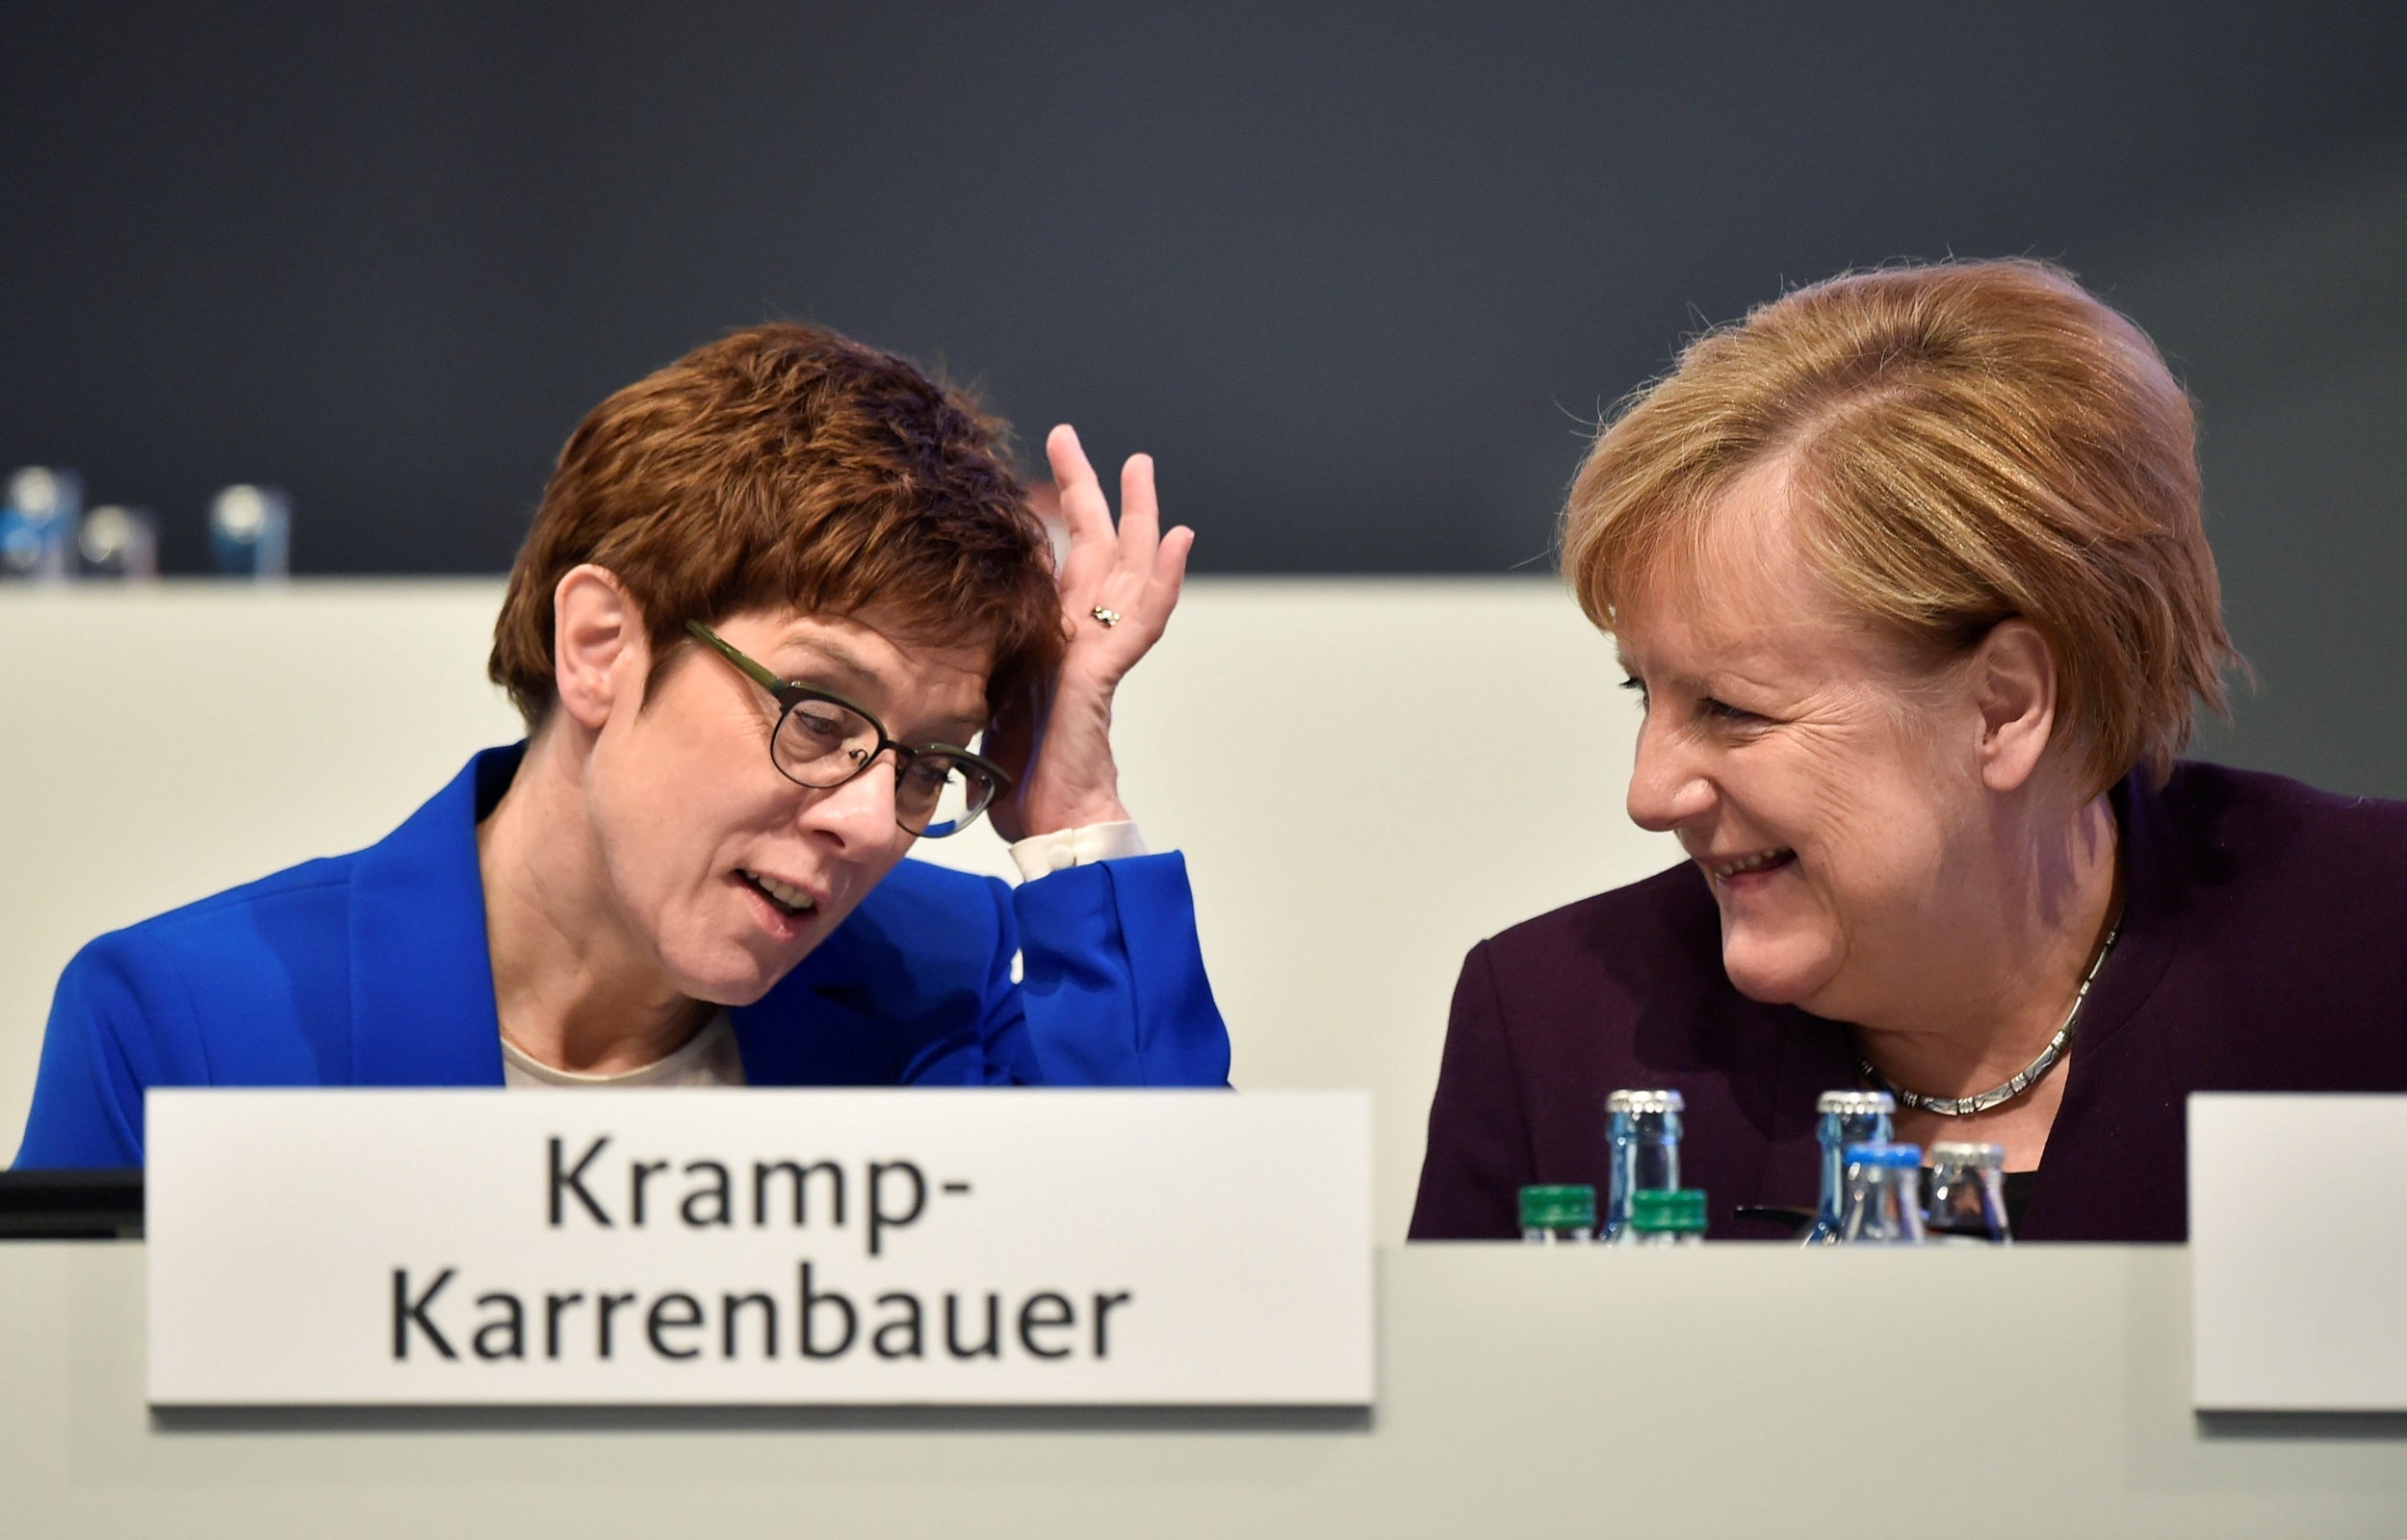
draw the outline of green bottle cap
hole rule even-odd
[[[1706,1194],[1701,1189],[1636,1191],[1631,1195],[1630,1226],[1641,1232],[1671,1232],[1702,1234],[1706,1229]]]
[[[1532,1185],[1519,1189],[1519,1218],[1522,1228],[1566,1229],[1594,1227],[1596,1208],[1595,1188],[1586,1185]]]

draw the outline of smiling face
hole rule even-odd
[[[1968,670],[1916,656],[1851,613],[1817,578],[1795,537],[1785,465],[1772,460],[1740,477],[1710,511],[1695,559],[1660,561],[1616,620],[1622,663],[1646,703],[1627,808],[1642,827],[1673,833],[1708,881],[1720,911],[1724,965],[1734,985],[1751,999],[1797,1005],[1829,1018],[1868,1021],[1951,948],[1951,929],[1978,924],[1992,814],[1979,757],[1984,721]]]
[[[675,994],[726,1006],[755,1002],[825,938],[908,851],[915,838],[895,825],[892,755],[842,786],[818,791],[795,784],[772,765],[768,746],[778,705],[758,683],[707,649],[687,643],[644,692],[645,650],[632,647],[617,671],[628,686],[596,732],[582,780],[583,810],[612,911],[627,936],[653,958]],[[979,646],[931,644],[911,638],[889,615],[875,609],[848,617],[757,611],[729,617],[714,628],[725,640],[784,678],[831,689],[868,707],[900,743],[970,745],[984,722],[990,655]]]

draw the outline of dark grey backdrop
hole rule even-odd
[[[607,391],[730,326],[768,316],[809,316],[976,381],[1030,436],[1067,417],[1101,454],[1152,449],[1206,572],[1494,572],[1543,565],[1553,504],[1598,408],[1658,370],[1681,333],[1837,268],[1909,255],[2033,253],[2065,261],[2156,333],[2201,399],[2212,514],[2236,631],[2262,680],[2213,751],[2357,790],[2407,794],[2400,498],[2407,461],[2407,5],[1720,6],[416,6],[410,8],[0,4],[0,462],[80,465],[93,497],[157,507],[171,569],[197,566],[205,495],[228,479],[279,481],[297,494],[296,565],[319,573],[500,571],[561,436]]]

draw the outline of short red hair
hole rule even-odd
[[[569,569],[591,562],[612,573],[641,608],[657,672],[687,640],[685,624],[782,604],[807,613],[844,614],[883,605],[927,641],[992,649],[991,701],[1057,661],[1065,639],[1048,539],[1007,458],[1007,429],[964,393],[933,381],[906,361],[814,326],[780,322],[738,331],[609,396],[569,436],[509,578],[488,668],[532,729],[556,701],[554,590]]]

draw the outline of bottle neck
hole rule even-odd
[[[1681,1187],[1679,1145],[1682,1131],[1679,1113],[1613,1114],[1608,1128],[1611,1161],[1605,1228],[1608,1235],[1617,1234],[1627,1224],[1632,1192],[1668,1191]]]
[[[1933,1171],[1927,1224],[1932,1234],[1989,1242],[2005,1242],[2010,1237],[2005,1202],[2002,1171],[1992,1167],[1945,1167]]]
[[[1818,1134],[1822,1160],[1819,1220],[1835,1226],[1841,1217],[1845,1196],[1844,1149],[1850,1143],[1887,1142],[1893,1138],[1892,1117],[1880,1113],[1853,1114],[1827,1113],[1820,1115]]]
[[[1841,1239],[1852,1243],[1916,1244],[1925,1240],[1920,1169],[1914,1167],[1858,1166],[1848,1175]]]

